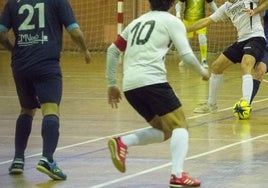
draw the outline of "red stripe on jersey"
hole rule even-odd
[[[127,45],[127,41],[120,35],[118,35],[116,41],[114,43],[119,50],[123,52],[124,51],[125,51]]]
[[[118,13],[118,23],[123,23],[123,13]]]

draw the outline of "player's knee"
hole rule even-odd
[[[211,65],[211,73],[218,74],[222,74],[224,70],[219,62],[218,64],[218,61],[214,61]]]
[[[261,62],[257,64],[256,65],[254,69],[254,79],[255,79],[261,82],[267,70],[266,64],[265,64],[262,62]]]
[[[22,108],[20,114],[23,115],[30,115],[28,116],[34,117],[36,110],[37,109],[32,109]]]
[[[207,43],[207,38],[205,34],[199,34],[198,36],[199,44],[202,45],[206,45]]]
[[[168,126],[164,126],[162,130],[163,130],[165,136],[165,140],[169,139],[172,135],[172,133],[174,129],[183,128],[187,129],[187,124],[186,122],[182,123],[184,122],[177,123],[179,122],[174,122],[170,123]]]
[[[59,116],[59,108],[58,104],[54,103],[43,103],[45,104],[41,104],[42,115],[44,116],[49,115],[54,115]]]
[[[164,140],[168,140],[172,135],[172,131],[165,131],[167,132],[163,131],[164,133]]]

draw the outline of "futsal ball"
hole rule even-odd
[[[239,100],[237,103],[236,102],[233,108],[233,113],[236,118],[244,120],[247,119],[249,119],[251,111],[251,108],[247,101],[244,99]]]

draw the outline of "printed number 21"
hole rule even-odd
[[[132,33],[134,32],[133,38],[132,39],[131,46],[133,46],[135,42],[136,45],[142,45],[146,43],[148,41],[155,26],[155,21],[151,20],[146,22],[141,26],[141,22],[138,22],[131,31]]]
[[[40,28],[44,28],[45,24],[44,17],[44,3],[38,3],[33,7],[32,5],[26,4],[20,7],[20,8],[18,12],[19,14],[23,14],[23,13],[27,12],[28,14],[24,21],[23,22],[19,27],[19,30],[30,30],[35,29],[35,25],[30,23],[32,20],[34,15],[35,9],[38,9],[39,16],[39,20],[38,27]]]

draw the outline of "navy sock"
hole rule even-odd
[[[43,156],[47,158],[49,162],[53,162],[53,155],[56,149],[58,143],[59,135],[59,118],[55,115],[47,115],[43,117],[42,128],[43,148]]]
[[[29,136],[31,132],[32,126],[32,120],[33,120],[32,116],[26,115],[27,114],[22,114],[21,116],[20,114],[16,122],[15,140],[15,157],[13,158],[22,158],[24,161],[24,152],[27,146]]]
[[[260,81],[253,79],[253,89],[251,98],[250,103],[251,104],[258,91],[260,83]]]

